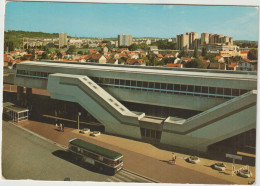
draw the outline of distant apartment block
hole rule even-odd
[[[210,50],[226,51],[233,50],[237,50],[237,46],[235,45],[233,45],[233,39],[234,38],[221,35],[209,33],[201,33],[201,38],[199,38],[199,34],[195,32],[189,32],[191,33],[181,34],[177,35],[177,49],[180,50],[186,49],[184,50],[199,48],[206,47]]]
[[[59,48],[65,46],[67,46],[68,42],[67,44],[67,34],[65,33],[59,33]]]
[[[121,46],[129,46],[133,43],[133,39],[131,35],[118,35],[118,45]]]

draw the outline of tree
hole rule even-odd
[[[183,48],[178,56],[178,58],[184,57],[188,57],[188,54]]]
[[[147,45],[146,43],[142,43],[139,45],[140,49],[144,49],[148,46]]]
[[[43,50],[48,54],[52,53],[51,52],[51,51],[48,45],[47,45],[43,47]]]
[[[240,61],[241,60],[241,56],[235,56],[234,58],[233,56],[233,61],[236,62]]]
[[[57,55],[58,59],[61,59],[62,57],[62,56],[61,52],[58,52]]]
[[[49,54],[48,56],[47,52],[43,52],[42,55],[41,59],[49,59]]]
[[[248,59],[253,60],[257,60],[258,59],[258,55],[257,57],[258,53],[257,49],[251,49],[250,51],[249,49],[248,55]]]
[[[198,58],[199,57],[197,48],[195,46],[193,57]]]
[[[129,46],[129,49],[130,51],[134,51],[138,49],[138,45],[134,43],[133,44]]]
[[[57,54],[61,51],[58,49],[56,49],[55,52]]]
[[[186,63],[185,67],[188,68],[204,68],[204,63],[199,59],[194,59],[190,62]]]
[[[175,57],[171,57],[169,58],[163,58],[162,60],[165,65],[168,63],[174,63],[174,62],[176,58]]]
[[[215,57],[215,55],[211,54],[207,54],[205,57],[206,60],[207,58],[210,62],[214,62],[212,63],[218,62]]]
[[[158,64],[158,60],[156,55],[152,53],[153,54],[150,54],[146,57],[144,59],[146,63],[146,66],[156,66],[154,65]]]
[[[207,55],[207,48],[206,47],[202,47],[202,52],[201,56],[202,56],[206,57]]]
[[[78,51],[77,53],[81,55],[83,55],[83,51]]]
[[[72,54],[76,52],[76,46],[70,46],[68,50],[65,52],[68,54]]]

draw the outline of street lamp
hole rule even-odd
[[[78,131],[79,129],[79,117],[81,116],[81,112],[78,112]]]

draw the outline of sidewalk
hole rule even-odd
[[[248,182],[254,180],[254,178],[243,178],[236,175],[232,176],[230,163],[224,163],[228,166],[225,172],[220,172],[209,167],[217,161],[200,158],[201,162],[198,164],[193,164],[187,163],[184,159],[190,155],[181,154],[176,152],[174,153],[177,157],[177,165],[172,165],[168,163],[172,156],[170,151],[159,149],[150,144],[119,137],[103,134],[97,137],[93,137],[88,134],[80,134],[77,129],[67,128],[65,127],[65,132],[59,132],[55,125],[32,121],[26,121],[19,123],[19,125],[55,142],[68,147],[68,141],[73,138],[79,138],[90,142],[119,152],[124,155],[124,168],[131,171],[142,175],[163,183],[182,183],[205,184],[248,184]],[[250,167],[250,169],[253,173],[253,177],[255,174],[255,167]],[[242,167],[242,165],[236,165],[236,169]]]

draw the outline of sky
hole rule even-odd
[[[255,7],[233,6],[206,6],[184,5],[158,5],[124,4],[104,4],[82,3],[62,3],[40,2],[9,2],[6,4],[5,19],[5,30],[37,31],[51,33],[59,33],[64,32],[73,37],[117,37],[118,34],[126,34],[135,37],[152,37],[169,38],[176,37],[176,35],[188,32],[209,33],[220,34],[234,38],[234,40],[258,40],[258,9]]]

